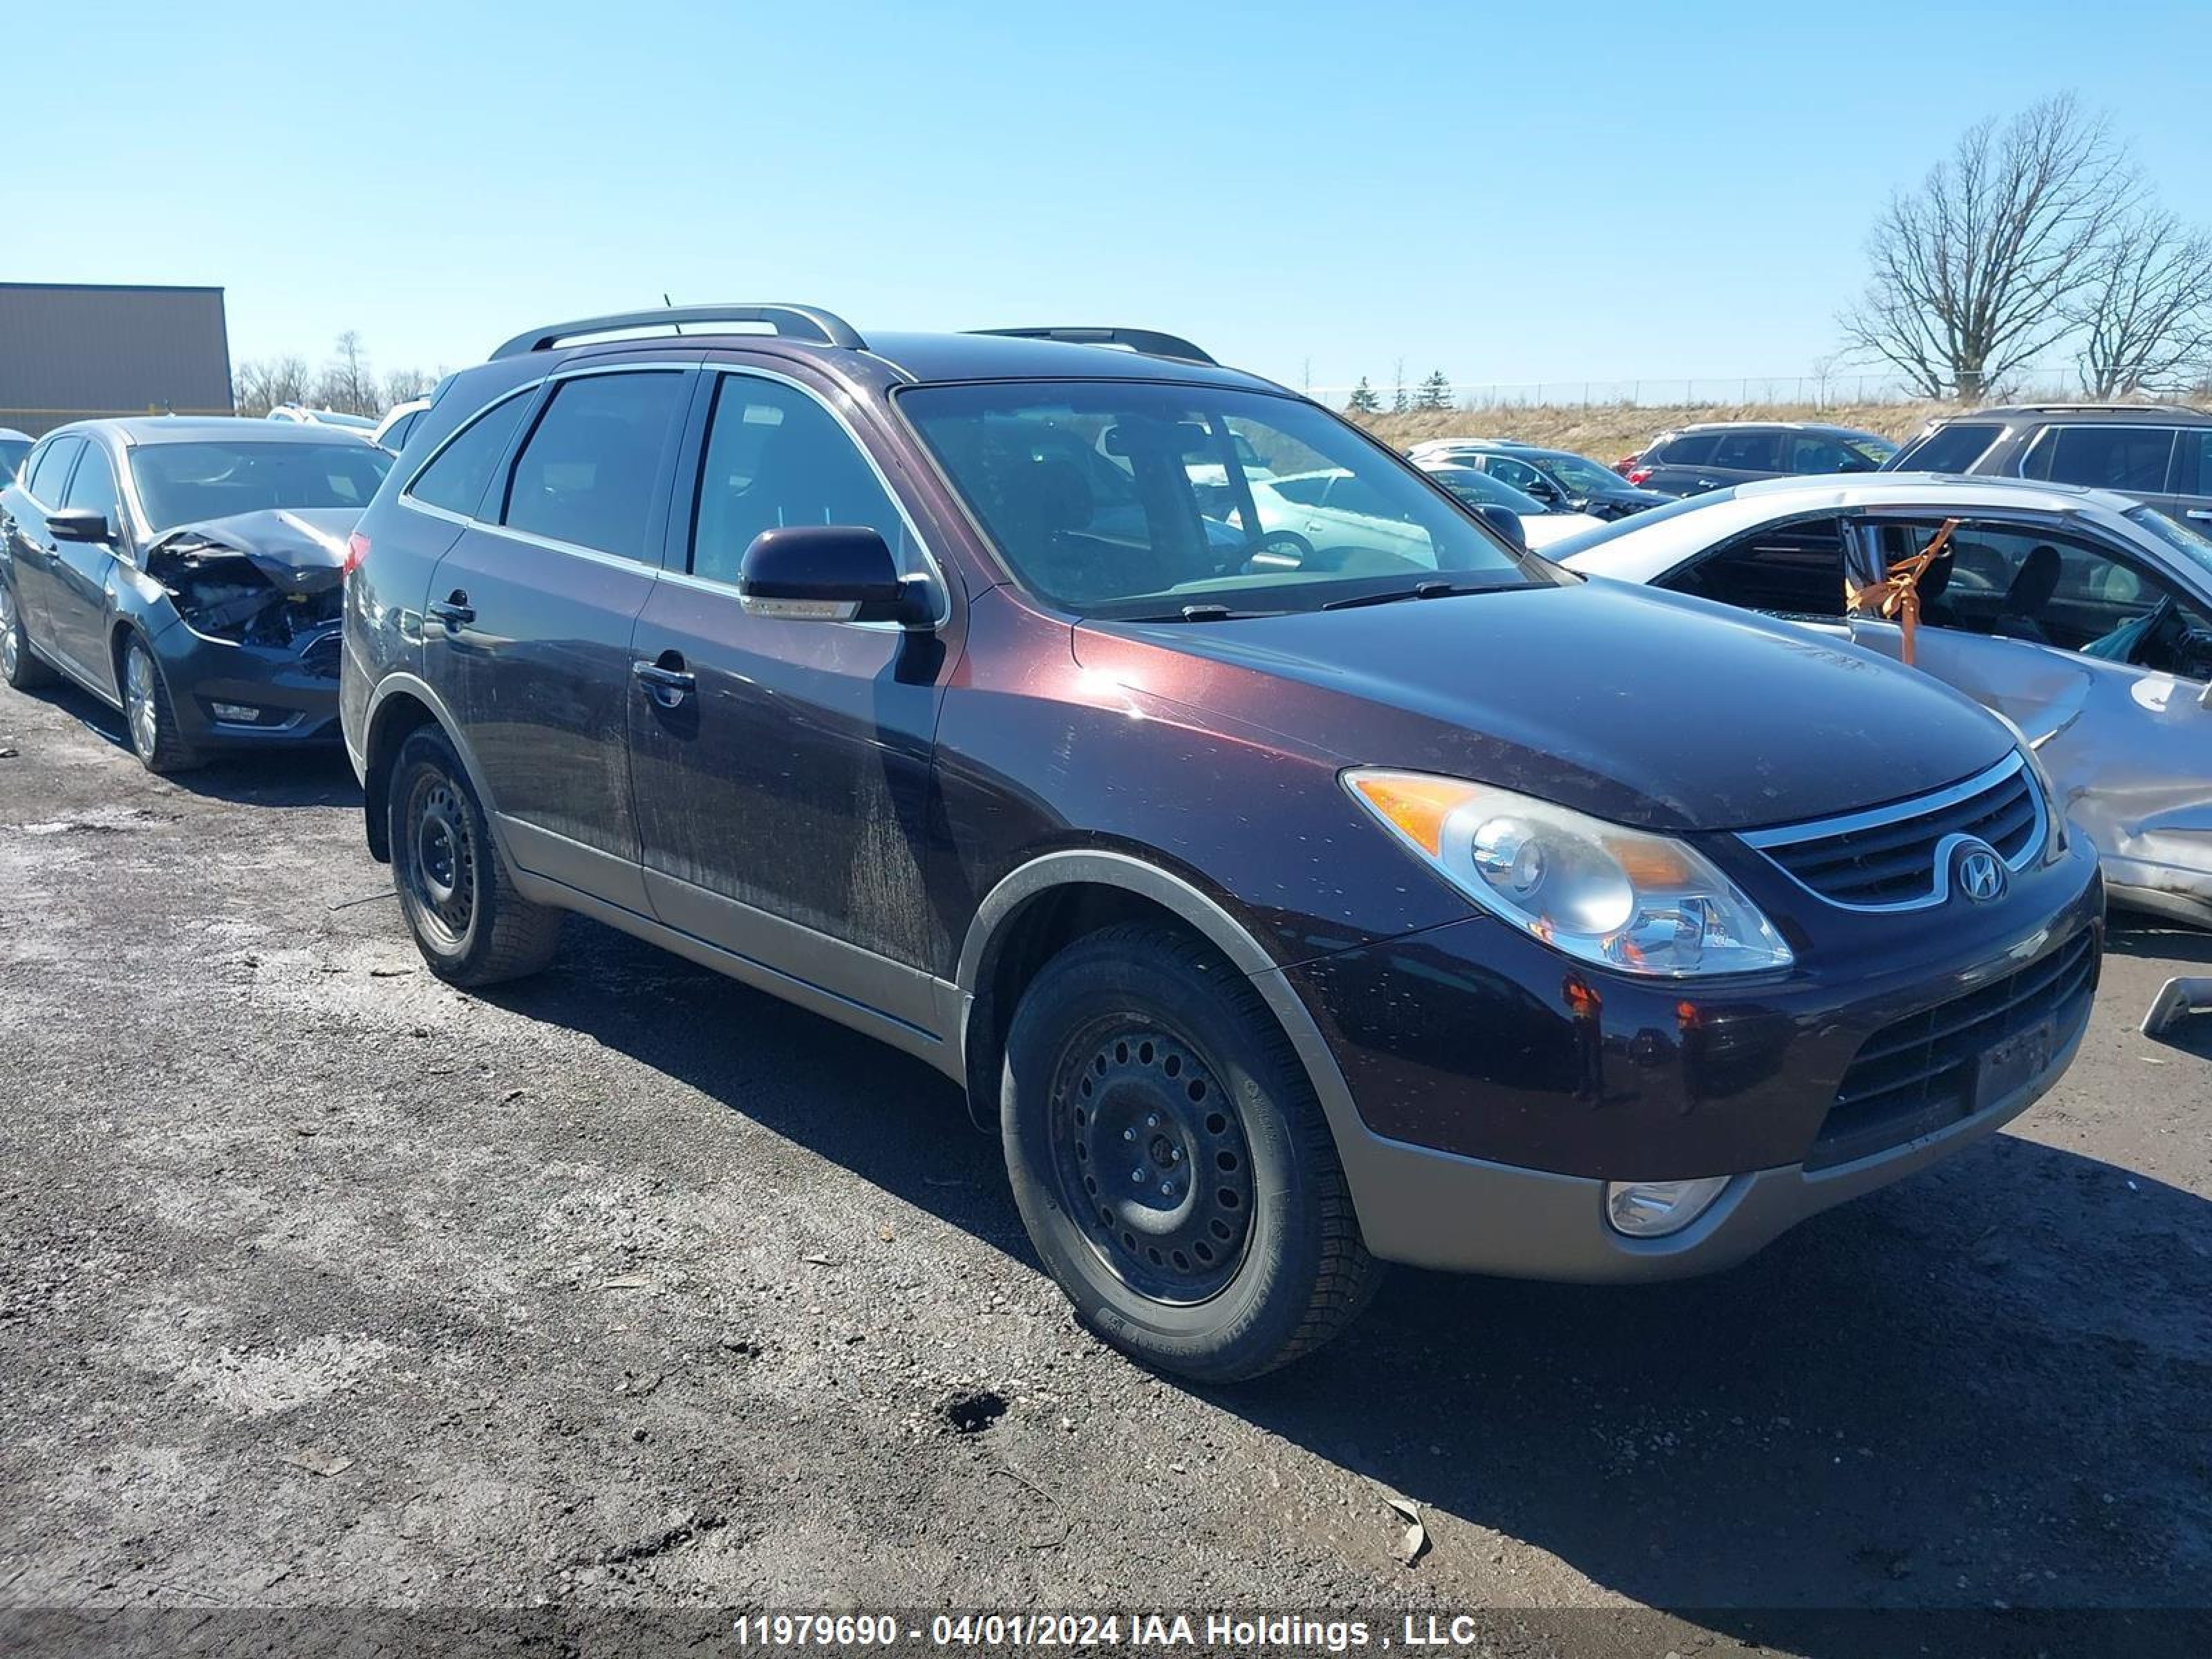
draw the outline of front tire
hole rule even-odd
[[[436,727],[424,727],[407,736],[392,770],[387,801],[387,822],[393,881],[404,913],[424,961],[441,979],[463,988],[482,987],[522,977],[544,968],[556,952],[563,912],[525,899],[515,888],[491,837],[484,812],[450,741]]]
[[[143,637],[132,632],[125,644],[122,668],[124,708],[131,746],[147,770],[160,775],[188,770],[200,764],[201,757],[179,732],[173,702],[159,664]]]
[[[1286,1364],[1328,1341],[1364,1308],[1382,1268],[1365,1249],[1328,1123],[1288,1042],[1251,985],[1202,944],[1166,926],[1129,923],[1085,936],[1048,962],[1023,996],[1009,1033],[1001,1101],[1002,1141],[1016,1200],[1033,1243],[1088,1329],[1143,1363],[1206,1382],[1243,1381]]]
[[[33,652],[11,585],[0,580],[0,677],[11,687],[29,691],[49,684],[56,678],[52,670]]]

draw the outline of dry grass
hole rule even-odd
[[[1637,450],[1656,434],[1675,425],[1719,420],[1810,420],[1850,427],[1903,441],[1936,414],[1956,412],[1954,404],[1915,402],[1857,405],[1771,404],[1730,406],[1535,405],[1483,410],[1456,410],[1368,416],[1363,423],[1377,436],[1401,450],[1425,440],[1462,437],[1507,438],[1575,452],[1608,465]]]

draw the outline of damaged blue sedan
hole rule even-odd
[[[191,767],[216,750],[335,740],[343,562],[353,524],[380,484],[393,459],[364,438],[337,428],[244,420],[155,418],[78,422],[44,436],[0,495],[0,678],[25,690],[64,676],[124,714],[131,746],[149,769],[167,774]]]

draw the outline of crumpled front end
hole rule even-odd
[[[157,632],[153,641],[176,700],[179,722],[195,742],[319,741],[335,738],[345,540],[355,514],[274,510],[179,527],[155,542],[146,556],[146,575],[164,591],[177,623]]]

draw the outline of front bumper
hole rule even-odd
[[[332,630],[294,647],[238,643],[210,638],[179,621],[159,631],[151,642],[167,685],[180,734],[194,747],[233,746],[246,748],[327,743],[337,738],[337,641]],[[217,703],[258,709],[260,716],[250,723],[218,715]]]
[[[1804,1218],[1928,1165],[2015,1118],[2057,1081],[2080,1046],[2101,955],[2103,893],[2093,854],[2078,845],[2057,864],[2021,880],[2015,901],[1978,915],[1942,915],[1888,940],[1886,958],[1851,958],[1759,982],[1680,984],[1595,974],[1500,923],[1477,919],[1275,970],[1313,1019],[1327,1058],[1315,1071],[1369,1247],[1379,1256],[1420,1266],[1544,1279],[1620,1281],[1688,1275],[1734,1264]],[[1981,1072],[1972,1059],[1948,1061],[1945,1084],[1978,1078],[1964,1095],[1938,1095],[1933,1073],[1922,1107],[1887,1113],[1869,1129],[1838,1103],[1863,1048],[1875,1054],[1921,1022],[1942,1034],[1954,1017],[2048,988],[2048,1006],[2021,1001],[2020,1025],[2050,1039],[2032,1073]],[[1732,1176],[1713,1206],[1680,1233],[1632,1240],[1613,1231],[1602,1213],[1605,1182]]]

